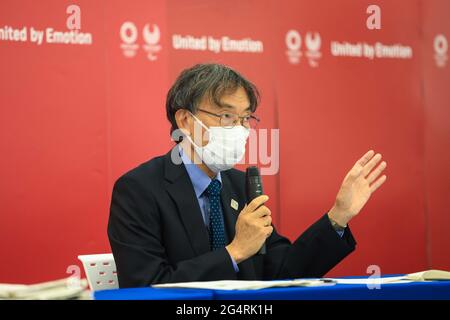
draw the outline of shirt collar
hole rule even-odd
[[[195,191],[197,198],[200,198],[211,182],[213,180],[195,164],[191,160],[184,152],[183,148],[178,144],[179,151],[182,161],[185,166]],[[220,171],[218,172],[215,178],[222,184]]]

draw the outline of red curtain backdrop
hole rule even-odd
[[[262,102],[257,113],[262,119],[260,128],[279,129],[280,141],[279,173],[262,177],[277,229],[292,240],[330,208],[343,178],[355,161],[370,148],[382,153],[388,164],[387,181],[350,225],[358,242],[357,250],[328,275],[365,275],[368,265],[378,265],[383,273],[407,273],[431,268],[450,269],[450,210],[446,201],[450,193],[450,111],[450,69],[448,51],[450,3],[446,0],[409,0],[387,1],[268,0],[192,1],[158,0],[59,1],[3,0],[0,4],[0,255],[0,282],[30,283],[65,277],[68,266],[80,265],[76,255],[110,252],[106,231],[112,186],[120,175],[150,158],[167,152],[172,145],[165,113],[165,94],[181,70],[198,62],[219,62],[232,66],[255,82],[262,94]],[[260,44],[253,52],[201,49],[181,47],[177,39],[189,37],[200,39],[250,39]],[[391,57],[342,56],[332,46],[344,43],[409,47],[411,55]],[[71,4],[80,9],[80,33],[91,36],[90,43],[50,43],[51,31],[69,32],[71,11],[66,12]],[[366,21],[370,15],[366,11],[371,4],[381,8],[381,29],[367,29]],[[41,45],[31,40],[32,30],[45,30]],[[10,38],[19,37],[22,29],[26,31],[27,39],[16,41]]]

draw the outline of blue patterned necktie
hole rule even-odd
[[[219,180],[213,179],[205,191],[208,197],[209,201],[210,208],[209,213],[209,232],[211,248],[213,250],[219,249],[225,247],[225,232],[223,218],[221,208],[220,194],[221,188],[221,184]]]

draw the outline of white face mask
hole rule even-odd
[[[215,126],[207,127],[196,117],[191,113],[195,120],[199,122],[204,129],[208,131],[209,139],[208,144],[202,147],[195,144],[190,136],[186,136],[194,147],[196,153],[209,169],[215,173],[230,169],[242,159],[245,153],[245,147],[250,130],[241,125],[238,125],[232,128],[224,128],[220,126]]]

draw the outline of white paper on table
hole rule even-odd
[[[429,270],[421,272],[402,276],[375,278],[377,277],[344,279],[340,278],[306,279],[283,280],[273,281],[252,281],[230,280],[195,282],[174,283],[153,285],[153,287],[160,288],[189,288],[202,289],[225,290],[252,290],[275,287],[290,287],[303,286],[307,287],[322,286],[328,286],[336,284],[353,284],[372,285],[409,283],[416,281],[441,280],[450,280],[450,272],[438,270]]]
[[[404,276],[396,276],[398,277],[393,277],[373,278],[375,277],[369,278],[346,279],[336,278],[331,278],[331,280],[333,280],[338,284],[362,284],[369,285],[386,284],[390,284],[407,283],[412,282],[411,280],[407,280]]]
[[[46,282],[29,285],[19,284],[0,284],[0,299],[31,299],[35,300],[42,299],[64,299],[75,298],[84,292],[87,287],[87,283],[86,279],[81,279],[77,285],[71,286],[71,281],[74,278],[67,278]]]
[[[253,290],[276,287],[288,287],[303,286],[307,287],[316,286],[326,286],[335,285],[335,283],[320,279],[296,279],[294,280],[264,281],[229,280],[212,281],[196,282],[173,283],[152,285],[156,288],[184,288],[201,289],[224,290]]]

